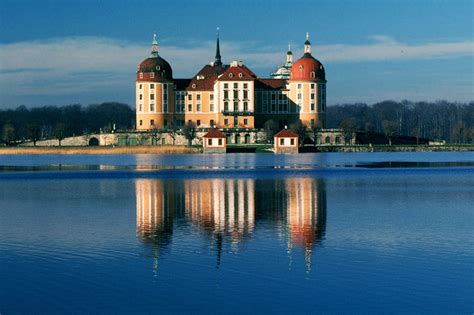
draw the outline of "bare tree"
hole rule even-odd
[[[41,130],[39,126],[39,125],[32,123],[34,124],[28,124],[27,127],[27,131],[28,137],[33,143],[35,147],[37,142],[40,138],[41,134]]]
[[[389,141],[389,145],[392,145],[392,138],[397,134],[398,128],[399,127],[398,122],[394,121],[383,120],[382,122],[382,126],[384,131],[385,136],[387,137]]]
[[[195,123],[189,122],[187,123],[186,123],[183,129],[183,132],[185,137],[188,141],[188,145],[190,146],[192,145],[192,141],[196,138],[197,130]]]
[[[312,137],[314,142],[314,146],[316,146],[318,141],[317,140],[320,133],[322,129],[322,125],[321,122],[318,121],[316,124],[312,125],[310,129]]]
[[[307,125],[300,120],[297,121],[297,122],[291,125],[291,129],[295,131],[298,136],[299,144],[299,146],[303,146],[304,141],[306,137]]]
[[[269,120],[265,122],[263,126],[267,142],[269,143],[273,143],[273,136],[279,131],[278,128],[278,124],[273,120]]]
[[[346,145],[348,142],[351,146],[354,133],[356,130],[356,125],[354,120],[351,116],[350,118],[346,118],[341,122],[340,127],[342,130],[343,128],[343,133]]]
[[[64,123],[60,122],[55,125],[54,131],[54,135],[55,137],[58,141],[60,147],[62,141],[65,137],[66,131],[66,126]]]
[[[14,142],[15,138],[15,129],[13,125],[14,124],[8,123],[3,126],[3,140],[6,145],[9,146]]]

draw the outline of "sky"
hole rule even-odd
[[[327,100],[329,105],[360,102],[371,104],[385,100],[435,101],[440,100],[467,102],[474,100],[474,0],[436,0],[362,0],[220,1],[202,0],[198,1],[52,0],[0,0],[0,108],[14,108],[20,105],[33,106],[46,105],[87,104],[115,101],[127,103],[134,106],[136,69],[139,63],[149,56],[153,34],[157,34],[160,55],[172,65],[174,78],[189,78],[205,65],[214,59],[216,30],[219,26],[222,58],[226,64],[234,60],[242,61],[260,77],[264,78],[285,61],[285,55],[290,42],[295,62],[302,55],[306,32],[309,32],[313,55],[325,65],[327,81]]]

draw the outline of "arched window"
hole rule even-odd
[[[311,79],[312,78],[315,78],[315,73],[313,70],[310,74]]]
[[[335,141],[336,144],[340,144],[341,142],[341,138],[338,136],[336,136]]]
[[[328,136],[326,136],[325,141],[326,144],[330,144],[331,140],[330,142],[330,137]]]

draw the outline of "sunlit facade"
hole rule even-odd
[[[141,62],[136,73],[136,129],[141,130],[161,129],[173,126],[181,126],[188,122],[193,123],[199,128],[262,128],[266,121],[273,120],[283,126],[302,120],[307,126],[318,125],[325,126],[326,98],[326,85],[325,70],[322,64],[312,56],[311,47],[307,34],[303,56],[293,63],[291,50],[287,51],[287,62],[268,79],[261,78],[240,61],[234,61],[227,65],[222,63],[219,44],[219,37],[217,37],[216,54],[214,62],[204,66],[195,76],[189,79],[174,79],[171,65],[158,54],[158,43],[155,36],[152,45],[152,51],[150,57]]]

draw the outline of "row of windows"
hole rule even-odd
[[[233,88],[236,89],[238,88],[239,84],[237,83],[233,83]],[[229,88],[229,84],[228,83],[224,83],[224,89],[228,89]],[[243,89],[247,89],[248,87],[248,83],[243,83]]]

